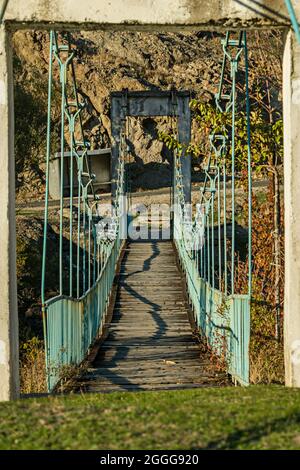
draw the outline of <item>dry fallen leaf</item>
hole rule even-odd
[[[176,362],[167,360],[162,361],[165,362],[166,365],[176,365]]]

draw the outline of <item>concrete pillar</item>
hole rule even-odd
[[[17,307],[16,268],[16,244],[15,221],[15,172],[14,149],[14,118],[12,57],[11,38],[3,25],[0,28],[0,149],[0,248],[1,252],[0,259],[0,271],[1,275],[0,290],[0,401],[18,398],[19,392],[18,320]]]
[[[291,30],[286,37],[283,66],[284,133],[285,142],[284,147],[285,218],[285,285],[284,330],[286,385],[300,387],[300,46]]]

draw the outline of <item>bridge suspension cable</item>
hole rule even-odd
[[[294,29],[295,33],[299,43],[300,43],[300,28],[293,5],[291,0],[285,0],[286,5],[291,19],[292,25]]]
[[[119,202],[124,191],[124,161],[120,159],[118,171],[117,192],[117,204],[108,221],[103,219],[98,210],[99,197],[95,194],[93,183],[95,176],[90,172],[89,153],[90,145],[85,136],[83,126],[83,114],[87,104],[80,96],[76,80],[75,67],[76,51],[72,44],[72,39],[70,33],[59,33],[52,31],[50,35],[50,47],[47,132],[46,175],[45,220],[44,227],[41,292],[48,381],[49,390],[53,389],[59,378],[62,368],[67,365],[80,363],[98,334],[104,321],[115,272],[115,266],[119,256],[121,244],[119,219],[121,210]],[[53,139],[54,129],[51,115],[53,103],[54,79],[59,75],[60,108],[61,112],[59,137],[60,145],[60,197],[58,254],[49,253],[49,179],[50,163],[54,145]],[[55,261],[57,255],[58,272],[56,289],[58,295],[52,295],[47,286],[49,265]]]
[[[129,190],[126,169],[128,162],[128,126],[126,93],[121,106],[121,118],[120,135],[116,138],[119,156],[113,182],[114,190],[113,210],[108,218],[99,213],[99,200],[93,188],[94,177],[89,169],[89,144],[85,137],[82,120],[86,104],[81,100],[76,81],[75,68],[76,51],[70,34],[50,33],[49,92],[47,138],[45,222],[43,246],[42,275],[42,296],[44,329],[49,391],[53,389],[59,380],[63,367],[72,364],[80,364],[101,330],[106,317],[116,267],[127,231],[122,222],[127,211],[124,197]],[[241,32],[237,38],[228,32],[222,43],[224,56],[219,87],[216,97],[216,107],[219,114],[225,118],[223,126],[215,126],[209,138],[210,151],[203,165],[205,177],[193,219],[184,189],[183,163],[181,153],[183,146],[179,143],[174,154],[174,237],[181,265],[185,273],[189,297],[195,313],[195,320],[211,348],[226,361],[228,370],[235,380],[245,385],[249,383],[249,347],[250,325],[251,272],[251,191],[250,107],[248,79],[248,60],[246,34]],[[49,259],[48,247],[50,218],[49,209],[49,167],[54,144],[53,140],[54,128],[51,116],[55,76],[59,76],[60,108],[60,206],[59,217],[57,295],[53,295],[47,286]],[[236,113],[244,105],[244,128],[243,157],[247,159],[248,182],[248,287],[241,293],[236,283],[238,262],[236,231],[236,202],[237,170],[236,148],[237,136]],[[245,99],[238,106],[237,99],[237,83],[242,71],[242,57],[244,61],[245,89]],[[172,127],[177,115],[178,98],[174,92],[171,103],[173,111]],[[172,128],[173,138],[178,140],[177,131]],[[55,257],[51,252],[52,264]]]
[[[247,33],[241,32],[237,37],[228,32],[222,41],[223,53],[223,61],[218,91],[215,98],[218,113],[224,117],[222,126],[218,123],[214,126],[209,138],[210,151],[202,166],[205,174],[204,182],[200,192],[193,219],[190,218],[191,209],[185,204],[182,181],[182,166],[180,153],[175,149],[175,241],[183,268],[186,274],[189,295],[195,312],[195,318],[201,332],[213,350],[226,361],[228,369],[234,379],[243,384],[249,384],[249,358],[250,312],[252,259],[252,218],[251,214],[252,198],[250,122],[250,109],[248,75]],[[237,82],[241,67],[242,56],[244,61],[245,90],[244,109],[245,141],[244,145],[248,176],[248,236],[247,251],[248,273],[248,288],[242,292],[238,291],[237,280],[237,267],[239,259],[236,236],[236,202],[237,170],[236,151],[237,129],[236,123],[237,103]]]

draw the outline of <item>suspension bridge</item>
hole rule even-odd
[[[233,381],[243,384],[249,383],[249,364],[248,349],[250,330],[251,266],[251,175],[248,170],[248,210],[245,204],[249,237],[247,245],[239,254],[238,219],[233,209],[236,205],[236,187],[239,183],[237,149],[241,137],[237,134],[236,109],[244,108],[247,121],[249,117],[249,103],[247,91],[247,51],[245,37],[239,38],[239,31],[259,28],[284,29],[283,76],[285,202],[285,277],[284,346],[286,385],[300,387],[299,347],[300,261],[296,255],[299,244],[299,87],[300,77],[298,3],[291,0],[255,0],[216,2],[177,0],[176,8],[171,8],[168,0],[131,2],[116,0],[113,5],[105,0],[87,0],[83,3],[73,0],[60,0],[58,9],[44,0],[27,2],[26,7],[18,0],[2,2],[0,21],[1,149],[1,257],[2,293],[0,297],[0,368],[1,376],[0,399],[7,400],[19,397],[17,281],[15,266],[15,212],[14,121],[12,32],[21,28],[69,31],[75,31],[80,24],[83,29],[104,30],[162,31],[213,30],[221,35],[225,28],[234,31],[223,43],[225,69],[231,74],[230,87],[221,73],[219,91],[216,97],[216,106],[226,119],[226,129],[217,128],[210,137],[210,151],[202,167],[207,179],[199,193],[198,210],[193,206],[192,220],[184,217],[189,204],[188,172],[189,158],[181,132],[177,124],[179,146],[174,148],[173,201],[177,200],[170,224],[170,239],[186,295],[187,312],[192,315],[197,331],[210,350],[224,359],[226,369]],[[42,291],[45,340],[49,390],[53,390],[64,367],[80,364],[110,321],[108,314],[113,307],[113,293],[118,284],[118,270],[129,242],[120,214],[123,210],[115,195],[123,195],[126,203],[130,196],[129,177],[125,139],[116,137],[126,133],[126,120],[122,115],[112,147],[113,168],[112,195],[115,212],[110,237],[102,238],[96,228],[101,219],[98,209],[101,202],[94,190],[94,179],[87,159],[89,146],[83,132],[82,119],[86,111],[76,86],[74,45],[70,46],[64,35],[52,33],[49,90],[47,168],[53,151],[57,152],[57,133],[51,120],[51,111],[59,86],[53,83],[58,77],[61,94],[61,169],[69,172],[74,181],[67,196],[61,190],[58,255],[53,257],[47,239],[49,211],[53,206],[47,185],[46,197]],[[49,290],[49,262],[58,263],[57,290]],[[173,121],[179,120],[180,95],[174,93],[168,98],[170,109],[174,109]],[[250,133],[248,125],[243,130],[244,155],[250,169]],[[240,282],[240,254],[248,265],[248,275]],[[221,179],[231,186],[231,195],[225,194]],[[244,93],[236,92],[236,84],[243,80]],[[73,170],[66,164],[65,153],[73,155],[68,159]],[[121,111],[126,109],[126,94],[123,93],[124,106]],[[228,126],[228,114],[232,122]]]
[[[230,124],[214,129],[209,137],[210,151],[202,166],[205,177],[194,208],[191,204],[191,161],[189,150],[191,134],[190,95],[186,92],[136,92],[126,91],[113,93],[111,99],[112,141],[112,208],[109,214],[101,215],[101,196],[95,193],[93,183],[95,176],[90,172],[88,155],[89,144],[84,135],[83,116],[85,105],[78,93],[75,68],[76,51],[72,45],[70,34],[50,32],[50,53],[45,220],[42,271],[42,290],[43,318],[49,392],[54,390],[67,368],[81,363],[102,339],[92,362],[84,375],[76,380],[73,389],[87,391],[134,390],[215,386],[228,382],[228,375],[236,384],[249,385],[250,300],[251,296],[251,191],[250,115],[248,81],[248,63],[246,33],[227,34],[221,45],[224,55],[219,87],[215,100],[218,111],[230,117]],[[172,124],[173,154],[173,179],[168,234],[164,237],[161,223],[153,237],[153,221],[143,230],[139,227],[139,241],[128,230],[134,221],[130,214],[131,184],[128,138],[129,119],[133,116],[169,116]],[[51,119],[54,67],[59,70],[61,97],[60,197],[57,295],[47,298],[47,267],[51,260],[47,253],[49,201],[49,166],[52,149],[52,126]],[[238,77],[244,91],[242,103],[245,109],[245,158],[247,162],[248,220],[248,241],[246,245],[247,285],[238,286],[237,275],[239,254],[237,249],[235,196],[237,188],[236,136],[237,88]],[[210,359],[213,354],[225,368],[222,373]],[[70,189],[66,199],[64,180],[67,170]]]

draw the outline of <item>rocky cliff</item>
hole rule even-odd
[[[216,90],[222,56],[219,37],[209,33],[191,33],[179,34],[116,32],[85,32],[72,35],[72,41],[77,49],[76,72],[80,94],[88,101],[88,113],[85,117],[84,125],[93,149],[110,146],[111,127],[110,118],[110,92],[127,88],[131,90],[160,89],[165,90],[173,87],[179,90],[190,90],[196,97],[207,101],[212,97]],[[168,162],[170,158],[165,147],[157,139],[158,130],[168,130],[171,122],[167,119],[154,120],[150,118],[142,120],[132,119],[130,125],[131,139],[134,143],[133,151],[135,163],[133,170],[139,181],[136,187],[149,188],[167,184],[170,174]],[[16,75],[16,86],[21,88],[35,100],[40,100],[40,121],[44,121],[43,137],[45,137],[45,114],[49,50],[49,33],[19,31],[14,36]],[[28,180],[36,180],[35,191],[38,186],[41,190],[40,177],[34,178],[31,161],[30,170],[21,168],[21,173],[26,173],[18,185],[24,194],[24,186],[30,187]],[[32,142],[39,147],[39,157],[42,157],[44,140],[41,135],[41,142]],[[57,101],[57,111],[53,113],[54,120],[58,116],[59,110]],[[157,168],[160,172],[160,184],[157,183]],[[54,76],[58,80],[57,68]],[[32,160],[32,154],[27,157]],[[17,119],[17,124],[22,125]]]
[[[200,101],[210,101],[217,89],[223,56],[220,35],[206,32],[174,33],[103,32],[84,32],[72,34],[72,41],[77,50],[76,69],[79,91],[89,105],[83,123],[93,150],[110,146],[111,125],[110,120],[110,92],[128,88],[129,90],[166,89],[190,90]],[[47,32],[33,31],[20,31],[14,34],[15,64],[17,157],[18,185],[20,194],[31,192],[33,184],[35,195],[43,190],[43,170],[42,163],[44,159],[48,69],[49,53],[49,36]],[[167,184],[170,174],[168,162],[170,157],[166,149],[157,139],[158,130],[170,130],[170,123],[168,119],[155,120],[151,119],[131,120],[131,139],[134,144],[132,151],[135,162],[134,169],[136,186],[143,188],[157,187],[157,170],[160,170],[160,185]],[[257,32],[250,35],[251,86],[255,93],[257,74],[276,77],[277,95],[278,99],[278,74],[274,69],[281,60],[280,34],[264,33],[258,39]],[[59,119],[59,87],[57,84],[53,114],[53,122]],[[197,140],[197,124],[193,121],[193,139]],[[267,64],[263,57],[268,53],[272,53],[272,59]],[[58,85],[58,69],[54,67],[54,76]],[[59,150],[59,140],[54,145],[53,151]]]

